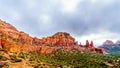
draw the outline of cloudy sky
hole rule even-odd
[[[18,30],[23,31],[29,34],[34,37],[36,36],[40,38],[45,37],[43,36],[48,36],[52,35],[57,32],[66,32],[70,33],[73,37],[75,37],[77,41],[84,43],[86,39],[91,40],[92,40],[95,42],[96,46],[100,45],[106,40],[112,40],[115,42],[116,40],[120,40],[120,0],[0,0],[0,19],[1,19],[15,26]]]

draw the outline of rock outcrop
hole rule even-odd
[[[57,46],[60,47],[58,46],[64,47],[77,45],[77,43],[76,43],[74,38],[71,37],[73,36],[69,36],[71,35],[65,32],[59,32],[54,35],[50,37],[44,38],[42,40],[42,44],[44,44],[50,46]]]
[[[0,32],[0,48],[2,48],[1,43],[1,38],[2,40],[1,34]]]
[[[88,51],[99,53],[103,53],[103,50],[95,48],[94,45],[93,41],[92,40],[90,44],[88,40],[86,40],[86,45],[78,44],[77,40],[76,42],[75,40],[69,33],[63,32],[59,32],[55,34],[55,35],[40,39],[36,37],[34,38],[25,33],[21,31],[18,31],[16,28],[9,24],[5,22],[0,20],[0,48],[3,48],[9,50],[11,52],[18,52],[22,50],[27,52],[32,51],[36,51],[40,52],[44,54],[50,53],[58,49],[63,48],[69,50],[75,49],[81,51],[85,50]]]
[[[94,44],[92,40],[90,44],[88,40],[86,40],[86,43],[85,48],[86,46],[85,50],[88,51],[96,53],[100,53],[105,54],[105,51],[101,48],[96,48],[95,49]]]
[[[94,47],[94,44],[92,40],[90,44],[88,40],[86,40],[86,46],[87,48],[91,48]]]

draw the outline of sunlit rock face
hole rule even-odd
[[[40,48],[38,47],[37,49],[36,46],[31,46],[33,42],[33,38],[31,37],[27,34],[23,32],[19,31],[13,26],[5,22],[0,20],[0,45],[1,47],[0,48],[4,48],[12,52],[18,52],[22,50],[27,51],[34,51],[36,48],[36,50]]]
[[[28,44],[32,44],[33,38],[31,37],[27,34],[23,32],[19,32],[19,35],[18,40],[22,41],[24,43]]]
[[[55,34],[56,35],[51,36],[41,39],[41,43],[46,46],[55,47],[56,47],[53,51],[60,48],[66,48],[67,50],[71,50],[75,49],[81,51],[88,51],[96,53],[105,53],[105,51],[104,50],[99,48],[99,49],[94,47],[94,45],[93,41],[89,42],[90,41],[86,40],[86,45],[78,44],[77,40],[76,42],[75,40],[69,33],[63,32],[59,32]],[[42,47],[42,51],[41,49],[42,53],[47,50],[48,49],[47,48],[43,48]],[[45,49],[46,49],[46,50],[44,50]],[[50,49],[49,47],[48,50],[49,48]]]
[[[63,46],[64,47],[77,45],[77,42],[76,44],[75,39],[70,36],[71,35],[65,32],[59,32],[54,35],[50,37],[44,38],[42,40],[42,44],[44,44],[50,46],[61,46],[62,47]]]
[[[22,50],[27,52],[31,51],[35,51],[40,52],[44,54],[50,53],[54,51],[62,48],[65,49],[69,50],[73,50],[76,49],[74,50],[84,51],[88,51],[98,53],[103,53],[103,50],[101,49],[95,48],[94,45],[93,41],[89,42],[90,41],[86,40],[86,45],[78,44],[77,40],[76,42],[75,40],[69,33],[63,32],[59,32],[55,34],[52,36],[44,37],[41,39],[40,39],[36,37],[32,38],[34,37],[29,36],[29,34],[24,33],[26,32],[19,31],[13,26],[5,22],[0,20],[0,48],[3,48],[9,50],[11,52],[18,52]]]
[[[2,38],[0,33],[0,50],[2,48],[1,41]]]

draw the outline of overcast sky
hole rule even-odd
[[[70,33],[73,37],[75,37],[77,41],[84,43],[86,39],[91,40],[93,40],[96,45],[100,45],[106,40],[112,40],[115,42],[116,40],[120,40],[120,0],[0,0],[0,19],[1,19],[15,26],[18,30],[23,31],[29,34],[34,37],[36,36],[40,38],[53,35],[54,33],[59,32],[66,32]]]

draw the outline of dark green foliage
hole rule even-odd
[[[18,55],[18,57],[23,58],[21,59],[25,59],[29,58],[29,53],[27,53],[23,51],[21,51]]]
[[[7,50],[2,48],[1,50],[0,48],[0,51],[7,52],[9,52]]]
[[[12,63],[13,61],[13,63],[16,62],[21,62],[23,60],[19,58],[15,58],[17,59],[13,59]]]
[[[4,61],[8,59],[5,57],[1,54],[0,55],[0,60],[4,60]]]
[[[2,66],[5,66],[0,64],[0,68],[4,67]]]
[[[64,67],[77,68],[119,68],[120,66],[120,60],[119,62],[120,58],[119,60],[120,55],[109,54],[107,55],[93,53],[87,52],[80,52],[75,50],[69,51],[68,51],[64,49],[60,49],[58,50],[53,52],[46,55],[40,54],[42,53],[34,52],[26,53],[22,51],[18,54],[13,54],[11,57],[13,62],[18,62],[22,60],[20,59],[26,59],[30,61],[34,61],[40,63],[42,62],[42,64],[38,64],[33,67],[37,68],[46,68],[48,66],[51,68],[62,67],[66,66]],[[107,62],[114,65],[114,67],[111,67],[105,64],[105,62]]]
[[[82,52],[82,53],[78,51],[75,50],[69,51],[63,49],[59,49],[61,50],[58,50],[46,55],[43,55],[39,53],[33,53],[35,52],[31,53],[31,55],[30,60],[33,61],[42,62],[49,63],[55,66],[65,66],[65,65],[69,67],[80,68],[102,68],[100,67],[105,68],[112,68],[105,64],[106,61],[112,64],[114,61],[115,60],[117,60],[117,57],[112,55],[106,55],[93,53],[87,52]]]
[[[16,53],[14,53],[11,55],[10,56],[13,63],[17,62],[21,62],[23,60],[21,59],[26,59],[27,57],[25,56],[28,54],[22,51],[18,54]]]
[[[0,55],[0,59],[4,58],[3,57],[3,55]]]
[[[95,54],[86,52],[82,53],[79,52],[74,50],[73,51],[59,50],[54,52],[53,53],[48,55],[50,57],[55,59],[56,61],[57,59],[57,63],[60,64],[61,62],[61,65],[66,65],[70,66],[71,65],[75,67],[88,67],[86,68],[93,67],[100,67],[98,66],[103,67],[107,67],[107,65],[105,65],[101,59],[97,57],[100,57]],[[56,62],[53,63],[56,64]]]
[[[36,66],[33,68],[46,68],[48,67],[44,66],[40,65],[42,66]]]

